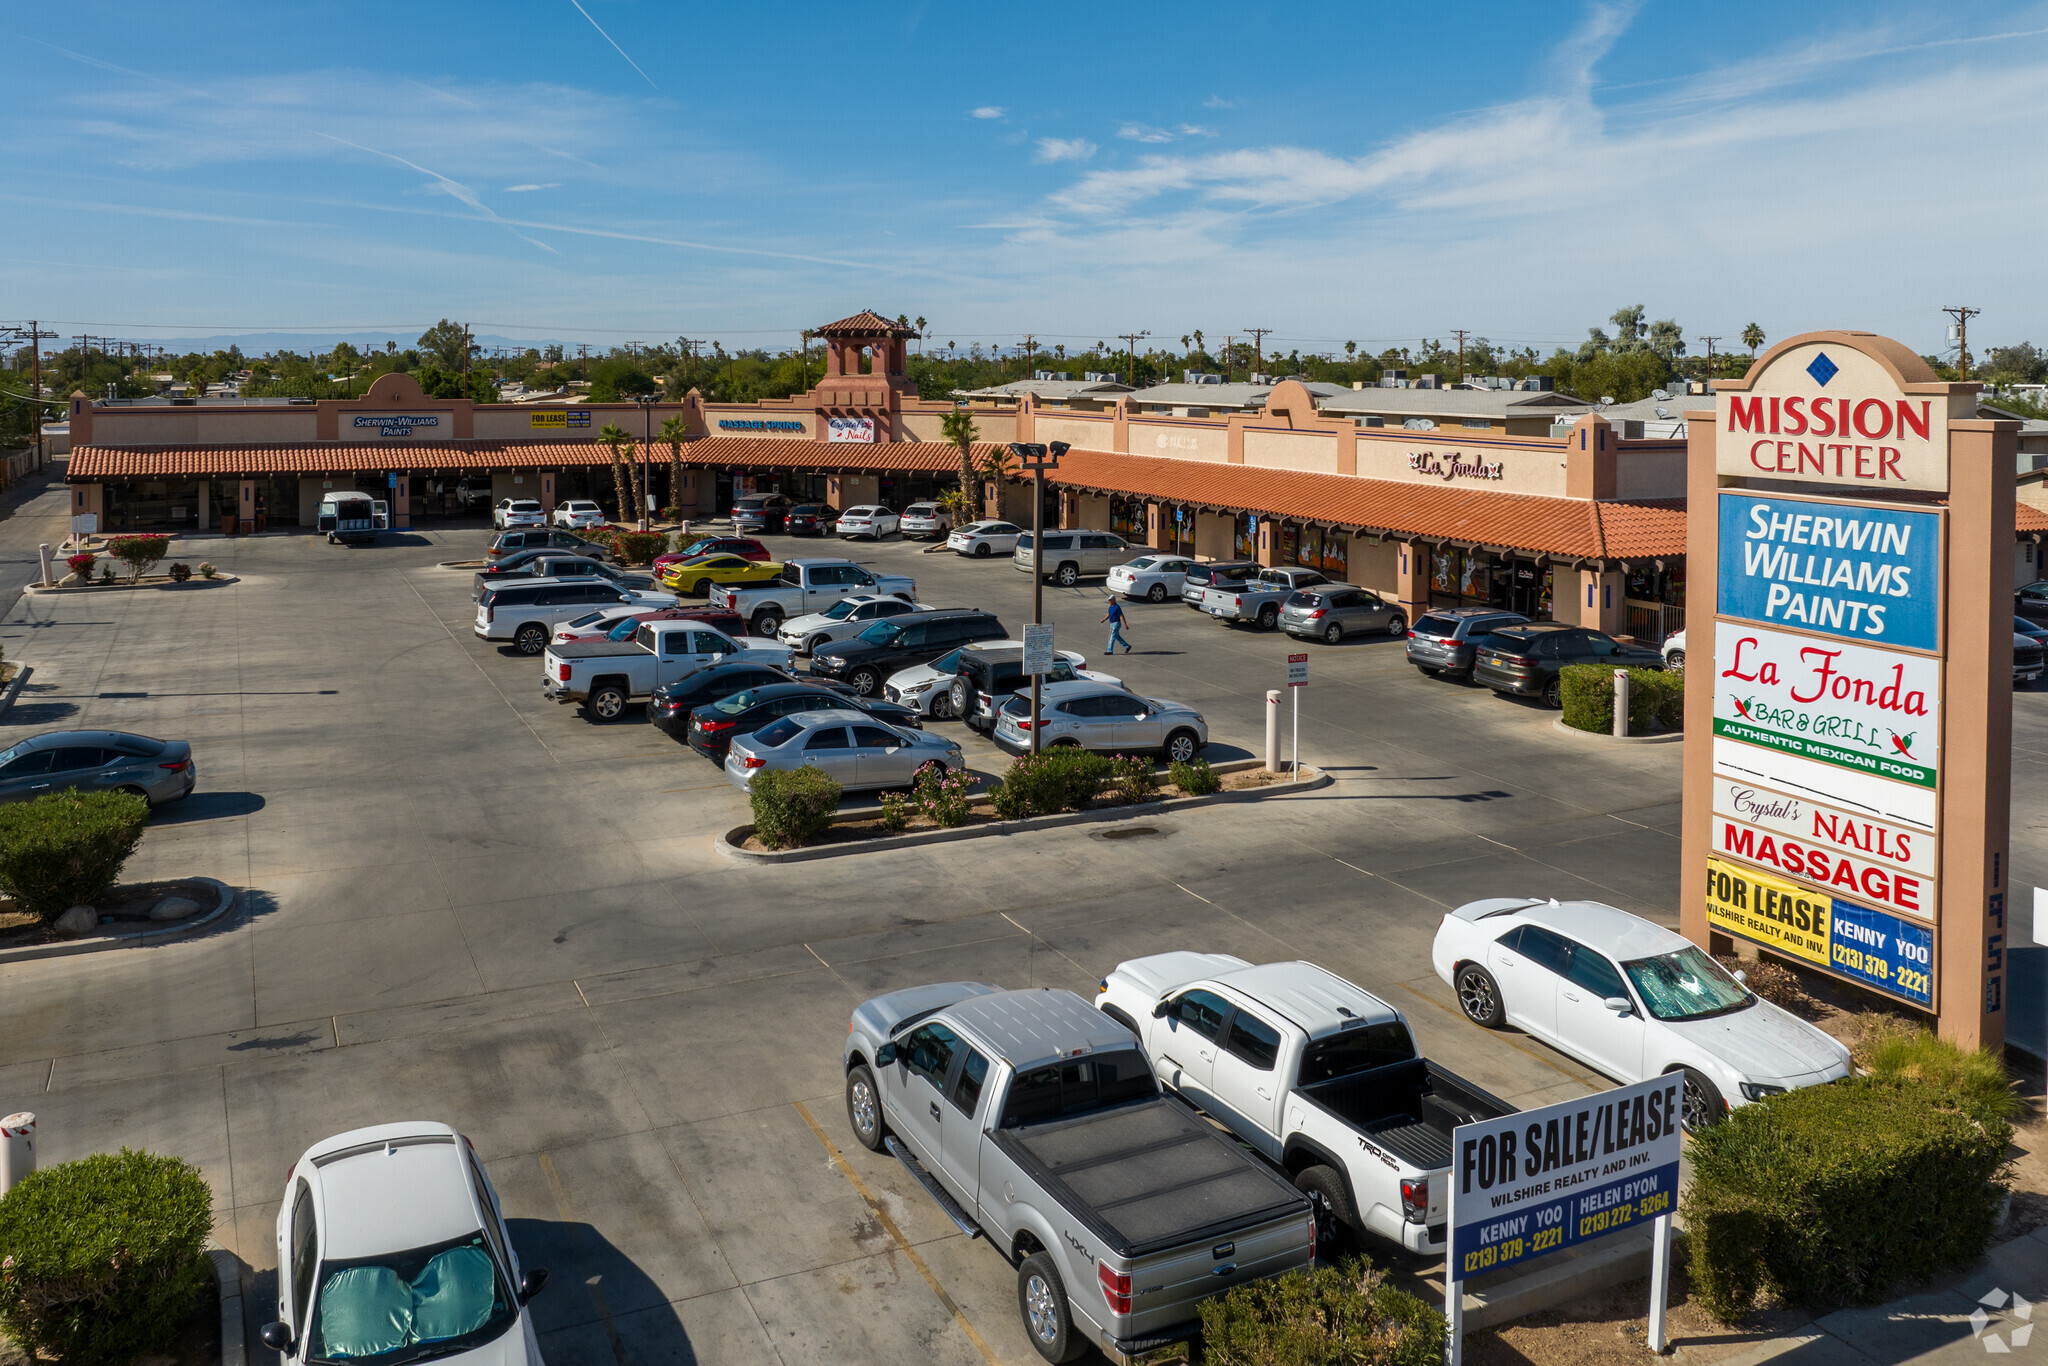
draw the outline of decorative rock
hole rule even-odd
[[[69,908],[58,917],[53,926],[54,932],[61,937],[74,938],[96,931],[99,924],[99,914],[92,905],[76,905]]]
[[[186,898],[178,897],[166,897],[157,903],[150,913],[150,920],[155,921],[166,921],[184,919],[198,912],[201,908],[198,903]]]

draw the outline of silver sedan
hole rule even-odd
[[[106,731],[55,731],[21,741],[0,753],[0,802],[25,801],[69,789],[85,792],[123,791],[142,796],[152,807],[188,796],[196,784],[196,769],[189,742],[159,740],[129,733]]]
[[[960,745],[942,735],[886,725],[866,713],[848,710],[808,711],[784,717],[732,742],[723,768],[731,784],[747,791],[756,773],[814,766],[839,782],[844,789],[910,787],[923,767],[934,762],[956,772],[965,766]]]

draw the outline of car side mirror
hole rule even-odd
[[[261,1326],[258,1332],[259,1339],[265,1347],[277,1352],[288,1354],[293,1350],[295,1344],[291,1328],[281,1321],[272,1321]]]
[[[518,1286],[518,1298],[522,1304],[528,1302],[540,1293],[547,1285],[550,1274],[546,1267],[535,1267],[525,1271]]]
[[[1605,998],[1603,1002],[1606,1008],[1620,1016],[1626,1016],[1632,1013],[1633,1009],[1632,1004],[1627,998],[1617,996]]]
[[[1169,1002],[1163,1000],[1153,1007],[1152,1014],[1153,1018],[1163,1018],[1167,1015],[1169,1007]]]
[[[893,1066],[897,1059],[898,1053],[897,1046],[893,1043],[883,1043],[876,1051],[875,1060],[876,1066],[881,1067]]]

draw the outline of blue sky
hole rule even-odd
[[[220,332],[410,330],[447,315],[494,334],[600,343],[718,337],[727,345],[793,346],[797,330],[867,307],[930,318],[934,340],[1086,344],[1139,328],[1165,339],[1273,328],[1267,346],[1376,349],[1467,329],[1501,343],[1569,345],[1625,302],[1731,340],[1752,319],[1774,337],[1822,326],[1868,326],[1928,351],[1941,346],[1943,304],[1973,303],[1980,346],[2040,334],[2048,95],[2048,5],[1782,3],[1402,6],[701,6],[640,0],[147,6],[76,0],[12,14],[10,132],[0,144],[0,315],[138,339]]]

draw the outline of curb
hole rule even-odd
[[[117,582],[113,585],[94,584],[86,585],[55,585],[45,586],[34,582],[24,585],[22,590],[25,595],[47,595],[115,591],[187,591],[202,587],[213,587],[241,582],[239,576],[222,572],[210,580],[201,578],[195,574],[192,579],[182,583],[176,582],[157,583],[131,586]]]
[[[14,678],[8,684],[4,693],[0,693],[0,717],[4,717],[5,713],[10,709],[33,670],[32,666],[23,665],[18,668]]]
[[[220,1309],[221,1366],[247,1366],[247,1357],[239,1258],[232,1252],[215,1246],[206,1253],[216,1275]]]
[[[211,885],[218,890],[219,902],[212,911],[162,928],[125,934],[100,935],[72,941],[0,949],[0,966],[11,963],[72,956],[155,942],[184,935],[220,920],[231,910],[237,898],[237,890],[213,878],[195,877],[187,880]]]
[[[813,846],[781,851],[749,851],[740,846],[755,831],[751,822],[714,835],[716,851],[740,862],[776,864],[799,862],[1029,832],[1037,830],[1153,816],[1197,807],[1250,801],[1311,791],[1329,786],[1335,781],[1325,770],[1307,769],[1310,776],[1284,784],[1096,810],[1064,813],[948,829],[933,829],[845,844]],[[1263,760],[1255,758],[1216,766],[1218,773],[1238,772],[1263,767]]]
[[[1576,738],[1590,741],[1630,745],[1653,744],[1665,744],[1679,742],[1685,738],[1683,731],[1647,736],[1632,736],[1618,737],[1602,732],[1590,732],[1567,726],[1562,718],[1553,718],[1553,729]]]

